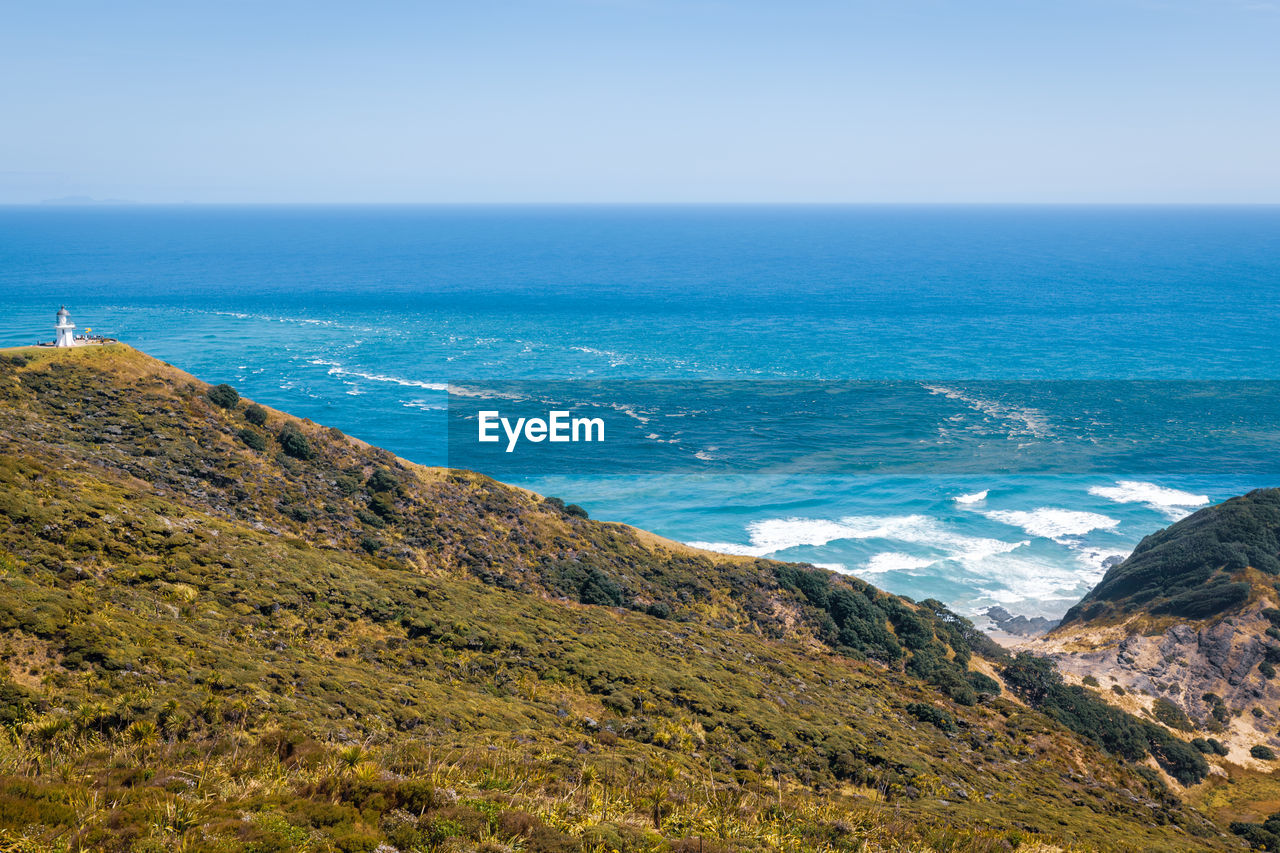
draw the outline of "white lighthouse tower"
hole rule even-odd
[[[55,347],[72,347],[76,345],[74,334],[75,324],[70,322],[69,317],[69,313],[64,305],[59,310],[56,315],[57,322],[55,326],[56,336]]]

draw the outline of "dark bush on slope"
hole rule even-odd
[[[225,384],[219,384],[210,388],[207,393],[207,397],[212,403],[225,409],[234,409],[238,404],[240,400],[240,396],[236,389],[229,385]]]
[[[964,619],[933,599],[912,608],[904,600],[884,593],[856,579],[837,576],[823,570],[794,565],[779,565],[775,572],[781,587],[797,591],[816,612],[820,637],[838,651],[891,664],[905,660],[905,671],[939,687],[947,696],[964,705],[974,705],[981,694],[999,694],[999,685],[991,678],[967,668],[975,649],[991,659],[1004,659],[1008,654]]]

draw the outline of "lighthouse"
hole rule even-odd
[[[57,322],[55,326],[56,336],[55,347],[72,347],[76,345],[74,334],[75,324],[70,322],[69,317],[69,313],[64,305],[59,310],[56,315]]]

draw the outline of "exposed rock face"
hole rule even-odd
[[[1019,636],[1032,637],[1046,633],[1058,624],[1058,620],[1050,620],[1044,617],[1037,617],[1029,618],[1024,615],[1015,616],[1002,607],[997,606],[989,608],[986,612],[986,616],[992,620],[1000,630],[1006,633]]]
[[[1121,696],[1108,688],[1118,685],[1132,704],[1149,710],[1157,698],[1168,699],[1183,710],[1203,736],[1214,736],[1229,746],[1232,760],[1250,764],[1249,748],[1257,744],[1280,745],[1280,674],[1266,678],[1267,662],[1280,656],[1280,644],[1265,633],[1272,623],[1261,613],[1273,603],[1264,599],[1234,615],[1199,625],[1176,623],[1160,634],[1146,635],[1134,631],[1131,623],[1099,627],[1068,626],[1025,644],[1026,649],[1050,656],[1067,677],[1079,680],[1093,675],[1105,695]]]

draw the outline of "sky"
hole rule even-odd
[[[291,0],[42,0],[5,3],[0,47],[0,203],[34,203],[71,196],[159,203],[815,202],[858,203],[1280,203],[1280,0],[502,0],[299,2]]]

